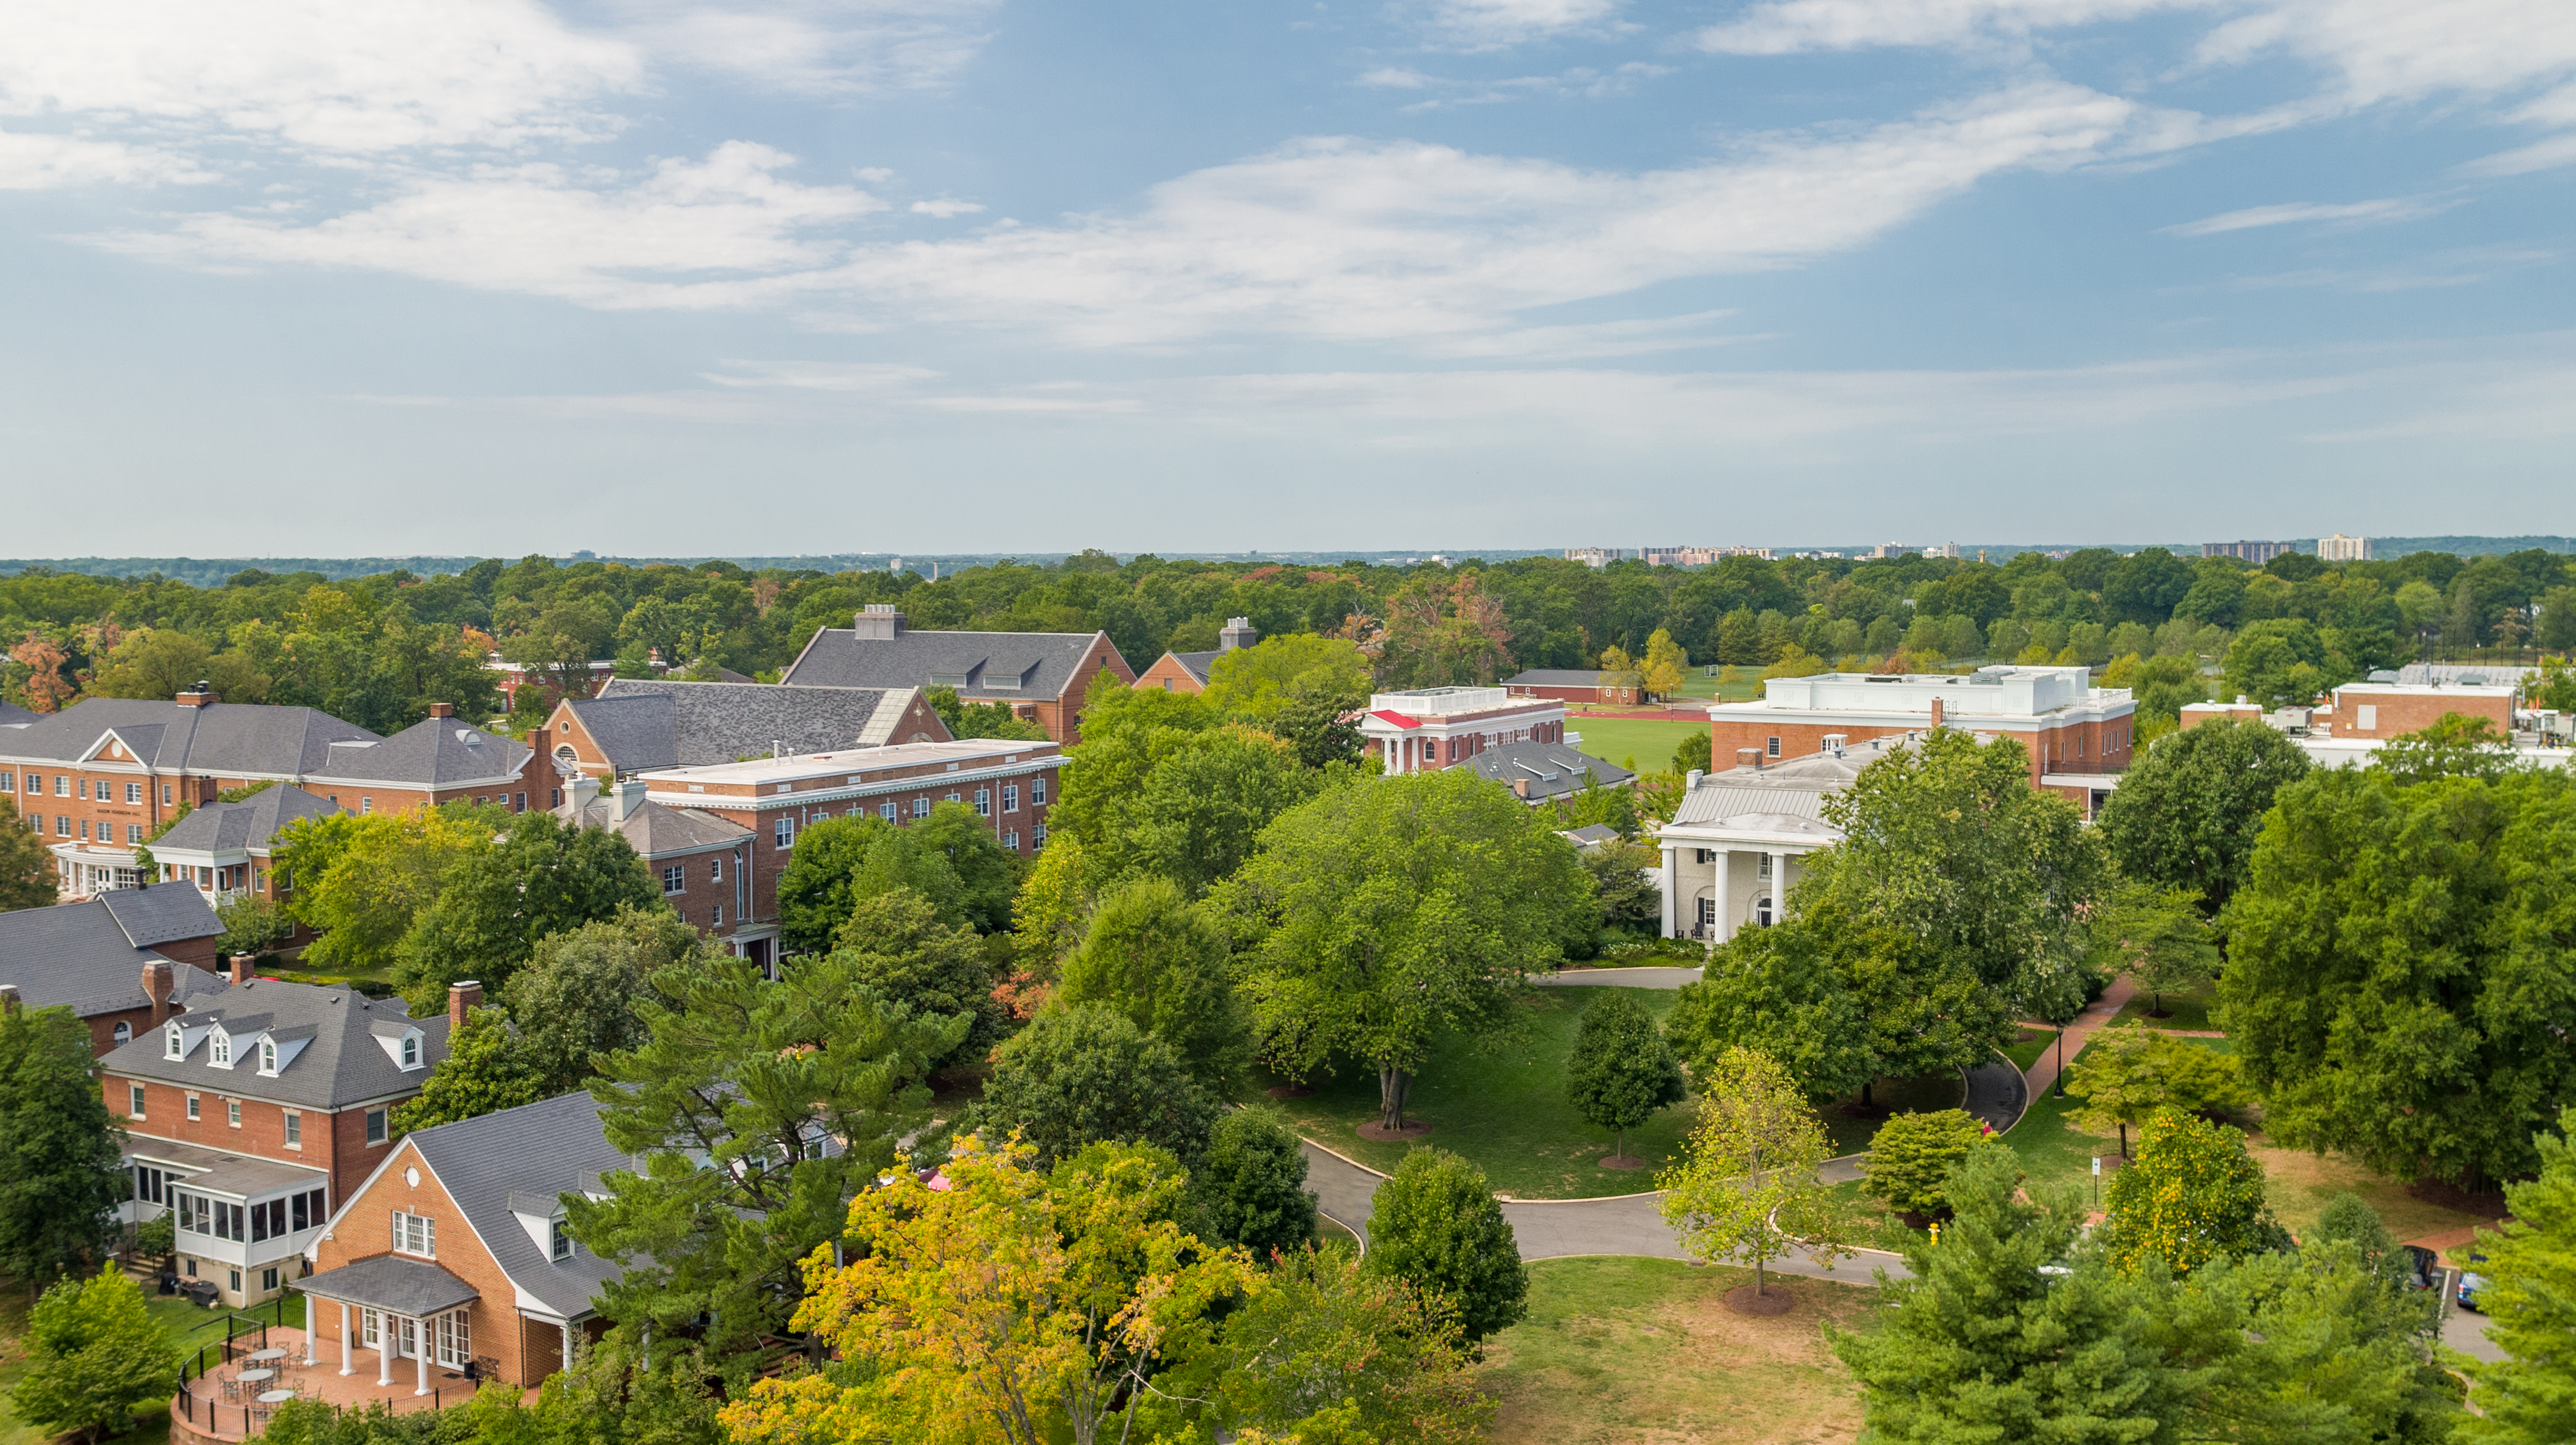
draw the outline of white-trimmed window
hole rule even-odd
[[[146,1117],[146,1093],[145,1086],[138,1084],[129,1084],[129,1118],[140,1120]]]
[[[143,785],[138,782],[130,782],[125,785],[124,794],[126,803],[132,805],[141,805],[144,800],[144,792]]]
[[[112,1032],[112,1042],[117,1045],[121,1045],[131,1042],[133,1036],[131,1022],[120,1021],[114,1025]]]
[[[174,1022],[165,1030],[165,1057],[176,1059],[183,1057],[184,1035],[182,1028]]]
[[[789,849],[793,847],[796,831],[796,820],[791,817],[781,817],[774,820],[774,845],[781,849]]]
[[[720,854],[710,857],[710,882],[719,883],[724,882],[724,857]]]
[[[407,1070],[418,1067],[421,1061],[420,1054],[420,1039],[418,1035],[405,1035],[401,1043],[402,1067]]]
[[[272,1041],[263,1039],[259,1045],[260,1055],[259,1072],[264,1075],[275,1076],[278,1069],[278,1053],[276,1044]]]
[[[665,866],[662,870],[662,890],[665,895],[677,894],[685,891],[686,885],[685,869],[683,865],[673,864]]]
[[[366,1111],[364,1118],[365,1142],[369,1145],[383,1144],[387,1138],[387,1111],[381,1108]]]
[[[975,811],[979,817],[991,817],[991,790],[987,787],[979,787],[975,790],[974,801]]]
[[[436,1363],[452,1368],[463,1368],[471,1358],[471,1347],[467,1309],[460,1309],[434,1317]]]
[[[1031,851],[1041,851],[1046,844],[1048,833],[1047,825],[1041,823],[1033,826],[1031,834]]]
[[[1044,806],[1047,802],[1047,778],[1043,776],[1032,778],[1030,786],[1030,801],[1033,806]]]
[[[219,1067],[229,1067],[231,1060],[231,1054],[228,1034],[219,1025],[212,1033],[210,1041],[210,1062]]]
[[[360,1307],[360,1344],[368,1348],[379,1348],[381,1338],[380,1315],[374,1308]]]
[[[963,801],[960,793],[952,791],[945,795],[945,801],[955,803]]]
[[[226,1099],[226,1105],[227,1123],[229,1127],[237,1129],[241,1126],[241,1102],[236,1099]]]
[[[1006,830],[1003,839],[1003,843],[1007,851],[1018,852],[1020,845],[1020,833],[1016,830]]]
[[[916,821],[928,818],[931,808],[931,800],[926,796],[914,798],[911,808],[911,816]]]
[[[710,927],[719,928],[723,926],[723,908],[721,904],[712,905]]]
[[[879,809],[880,818],[888,822],[894,822],[898,821],[899,806],[896,802],[887,801],[880,804]]]
[[[185,1109],[186,1117],[192,1121],[201,1119],[201,1103],[200,1096],[193,1092],[186,1094]]]
[[[1019,787],[1015,784],[1006,784],[1001,788],[1002,810],[1005,814],[1019,812]]]
[[[427,1216],[395,1210],[392,1215],[392,1248],[397,1252],[427,1258],[435,1258],[434,1220]]]
[[[301,1149],[301,1120],[300,1111],[286,1109],[283,1113],[283,1142],[288,1147]]]
[[[573,1252],[574,1242],[569,1230],[568,1221],[558,1216],[551,1221],[550,1238],[550,1257],[558,1261],[570,1258]]]

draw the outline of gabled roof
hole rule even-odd
[[[1629,784],[1634,775],[1612,764],[1589,755],[1568,744],[1523,741],[1485,749],[1459,765],[1518,790],[1526,783],[1526,796],[1533,801],[1560,797],[1588,786],[1611,787]]]
[[[31,723],[39,719],[42,715],[15,704],[0,700],[0,727],[23,725]]]
[[[187,707],[169,701],[91,698],[15,729],[0,732],[0,758],[62,764],[88,758],[111,730],[156,771],[298,778],[320,769],[334,740],[375,740],[374,733],[311,708],[219,703]]]
[[[738,844],[751,835],[751,830],[710,811],[675,808],[647,800],[632,809],[623,823],[612,823],[613,800],[605,797],[591,799],[576,818],[568,801],[556,814],[574,826],[610,828],[619,833],[642,858],[651,859],[664,855]]]
[[[1184,653],[1167,652],[1166,657],[1175,662],[1204,688],[1209,679],[1209,672],[1214,660],[1224,654],[1222,650]]]
[[[564,703],[619,773],[730,762],[783,745],[788,754],[822,752],[888,743],[918,694],[912,687],[786,687],[753,683],[707,683],[614,679],[593,699],[567,699]],[[946,728],[940,724],[935,740],[947,740]]]
[[[313,771],[316,779],[430,788],[452,787],[518,777],[533,753],[511,738],[449,718],[431,717],[386,739],[351,739],[329,747],[327,760]]]
[[[137,935],[162,943],[220,933],[222,926],[193,884],[170,883],[108,893],[86,902],[0,912],[0,982],[15,985],[28,1008],[67,1006],[82,1017],[148,1007],[141,980],[143,965],[162,958],[151,943],[137,943]],[[227,989],[224,978],[192,966],[174,963],[177,999],[183,1007],[199,1004]]]
[[[185,1022],[219,1022],[236,1037],[268,1032],[281,1040],[309,1026],[312,1039],[271,1078],[258,1073],[255,1060],[238,1054],[229,1070],[210,1063],[208,1042],[199,1038],[184,1059],[168,1059],[163,1035],[151,1032],[110,1052],[99,1064],[102,1072],[262,1098],[320,1110],[336,1110],[358,1102],[416,1092],[447,1053],[449,1021],[444,1013],[413,1020],[401,998],[370,1000],[349,988],[256,978],[194,1005]],[[396,1037],[414,1027],[422,1033],[422,1066],[406,1072],[376,1039],[379,1035]]]
[[[952,687],[963,698],[979,700],[1054,700],[1081,693],[1091,680],[1082,665],[1103,633],[934,632],[905,630],[892,637],[862,637],[853,629],[820,630],[781,680],[785,685],[878,688]]]
[[[295,822],[345,812],[341,807],[294,784],[276,784],[243,801],[199,805],[151,845],[156,853],[216,854],[267,850],[275,834]]]
[[[1502,686],[1540,686],[1597,688],[1605,685],[1603,679],[1606,674],[1596,670],[1564,669],[1530,669],[1503,681]]]
[[[552,1260],[513,1216],[512,1195],[547,1201],[593,1188],[602,1172],[641,1167],[606,1141],[597,1103],[587,1092],[577,1092],[415,1132],[405,1138],[463,1213],[488,1252],[515,1287],[561,1317],[572,1318],[589,1311],[602,1286],[622,1274],[619,1266],[580,1247],[562,1261]]]

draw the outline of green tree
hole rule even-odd
[[[1710,733],[1703,730],[1696,730],[1682,738],[1675,748],[1673,765],[1676,770],[1686,773],[1693,770],[1704,772],[1711,770],[1713,741]]]
[[[1241,720],[1273,731],[1281,713],[1301,703],[1333,703],[1347,711],[1364,703],[1372,684],[1368,659],[1352,641],[1304,633],[1268,637],[1250,647],[1222,653],[1210,663],[1205,697],[1210,706]]]
[[[2263,821],[2279,791],[2310,773],[2309,759],[2284,733],[2261,723],[2214,720],[2159,739],[2138,759],[2100,811],[2096,827],[2124,876],[2136,882],[2191,891],[2214,917],[2247,881]]]
[[[2376,769],[2330,769],[2282,791],[2257,848],[2251,883],[2229,906],[2230,961],[2216,993],[2248,1081],[2265,1096],[2265,1131],[2291,1146],[2340,1149],[2383,1173],[2449,1178],[2472,1186],[2526,1174],[2537,1165],[2530,1138],[2576,1098],[2576,1060],[2564,1043],[2576,1026],[2576,996],[2564,983],[2576,970],[2569,910],[2576,902],[2576,790],[2561,770],[2522,770],[2494,782],[2459,776],[2409,786]]]
[[[1685,683],[1689,659],[1687,652],[1665,629],[1658,628],[1649,636],[1647,651],[1641,662],[1642,683],[1647,691],[1658,696],[1679,696]]]
[[[2391,1274],[2374,1268],[2359,1245],[2324,1230],[2302,1248],[2204,1264],[2161,1302],[2166,1319],[2181,1325],[2172,1357],[2195,1371],[2198,1389],[2190,1425],[2197,1438],[2235,1441],[2349,1440],[2430,1445],[2450,1439],[2460,1414],[2456,1387],[2422,1347],[2436,1325],[2436,1299],[2428,1292],[2407,1290]]]
[[[14,1010],[0,1016],[0,1242],[0,1274],[34,1285],[86,1267],[104,1254],[113,1229],[112,1214],[126,1187],[120,1149],[124,1131],[110,1117],[94,1074],[89,1030],[65,1007]]]
[[[2479,1238],[2487,1287],[2481,1303],[2488,1317],[2488,1337],[2506,1356],[2495,1363],[2455,1358],[2451,1362],[2470,1377],[2479,1414],[2460,1421],[2458,1437],[2475,1445],[2553,1445],[2576,1437],[2576,1359],[2567,1348],[2576,1335],[2576,1151],[2568,1141],[2576,1132],[2576,1108],[2560,1113],[2556,1133],[2538,1132],[2531,1143],[2539,1164],[2535,1178],[2505,1186],[2511,1220]]]
[[[1828,1340],[1862,1386],[1869,1437],[1893,1445],[1947,1445],[1951,1442],[2049,1440],[2177,1445],[2193,1396],[2190,1371],[2166,1359],[2155,1318],[2140,1304],[2142,1285],[2111,1270],[2081,1243],[2085,1208],[2072,1188],[2021,1189],[2017,1161],[2009,1148],[1975,1149],[1955,1167],[1945,1191],[1954,1214],[1935,1247],[1927,1237],[1908,1244],[1905,1275],[1881,1287],[1882,1328],[1861,1334],[1828,1328]]]
[[[1280,1255],[1240,1307],[1227,1315],[1209,1354],[1184,1379],[1208,1374],[1216,1424],[1236,1439],[1326,1442],[1406,1441],[1411,1445],[1469,1445],[1482,1440],[1495,1406],[1469,1374],[1469,1357],[1455,1323],[1402,1280],[1372,1270],[1350,1251],[1305,1249]]]
[[[2447,713],[2427,728],[2391,739],[2372,754],[2369,766],[2405,785],[2449,777],[2465,777],[2492,781],[2502,778],[2519,764],[2510,742],[2495,730],[2490,718]]]
[[[1573,848],[1549,828],[1547,818],[1464,768],[1384,778],[1327,793],[1283,816],[1262,835],[1262,848],[1224,889],[1218,910],[1235,921],[1244,971],[1241,984],[1264,1058],[1296,1077],[1340,1050],[1364,1061],[1379,1074],[1382,1120],[1399,1129],[1411,1079],[1442,1029],[1502,1029],[1525,974],[1552,969],[1570,941],[1592,936],[1596,909]]]
[[[13,800],[0,799],[0,912],[49,905],[58,901],[58,873],[56,861],[34,827],[22,822]]]
[[[2318,630],[2304,619],[2280,618],[2249,623],[2229,645],[2223,667],[2222,687],[2227,695],[2248,697],[2265,710],[2308,705],[2322,693],[2349,680],[2353,674],[2347,661],[2330,655]]]
[[[776,885],[782,949],[790,955],[825,952],[855,903],[853,884],[875,843],[895,828],[875,817],[845,817],[820,820],[802,828]]]
[[[228,899],[216,907],[216,913],[225,930],[217,948],[226,956],[238,953],[261,954],[277,946],[293,935],[293,922],[281,905],[267,898],[245,894]]]
[[[527,1104],[548,1096],[547,1078],[534,1062],[502,1007],[484,1007],[471,1010],[464,1024],[450,1035],[448,1055],[433,1071],[418,1095],[395,1106],[391,1119],[394,1136]]]
[[[1016,1132],[1037,1168],[1050,1168],[1094,1142],[1144,1141],[1193,1164],[1203,1156],[1221,1106],[1196,1080],[1172,1045],[1137,1028],[1123,1013],[1097,1004],[1047,1010],[995,1052],[993,1072],[964,1126],[982,1132],[993,1146]]]
[[[952,1054],[934,1060],[934,1064],[979,1060],[1008,1033],[1009,1016],[992,994],[996,979],[979,940],[970,925],[946,923],[928,899],[906,887],[859,898],[836,938],[835,964],[881,1000],[907,1007],[924,1017],[967,1016],[974,1022]]]
[[[1094,889],[1146,872],[1174,879],[1195,897],[1242,864],[1260,831],[1284,812],[1312,796],[1321,783],[1290,742],[1249,727],[1231,726],[1203,696],[1137,691],[1113,685],[1096,689],[1084,717],[1084,742],[1067,757],[1060,796],[1048,815],[1052,834],[1079,842],[1090,869],[1086,885]]]
[[[1527,1277],[1513,1234],[1482,1171],[1460,1156],[1438,1148],[1417,1148],[1407,1153],[1392,1176],[1377,1189],[1367,1229],[1369,1248],[1361,1263],[1366,1274],[1402,1281],[1452,1310],[1462,1336],[1472,1344],[1520,1320],[1526,1311]]]
[[[1688,1096],[1683,1077],[1671,1046],[1643,1007],[1625,989],[1604,989],[1582,1013],[1566,1068],[1568,1096],[1578,1114],[1597,1127],[1614,1130],[1614,1155],[1625,1158],[1624,1133]]]
[[[613,916],[622,908],[660,905],[660,889],[626,838],[605,828],[568,826],[547,811],[512,814],[498,839],[461,857],[447,875],[434,902],[416,917],[396,951],[395,976],[419,994],[436,993],[459,978],[476,978],[493,987],[504,986],[530,956],[535,940]]]
[[[302,956],[308,966],[375,972],[391,965],[416,920],[436,902],[448,877],[468,855],[487,849],[508,815],[496,810],[451,804],[397,814],[336,815],[293,822],[275,840],[273,876],[287,896],[289,911],[319,935]]]
[[[2188,890],[2125,883],[2115,888],[2093,919],[2097,969],[2106,974],[2127,975],[2151,993],[2155,1017],[2166,1017],[2161,998],[2166,991],[2184,991],[2208,985],[2217,974],[2221,956],[2194,894]]]
[[[998,702],[983,703],[962,701],[953,687],[932,687],[923,695],[955,739],[979,738],[1036,741],[1047,740],[1045,729],[1034,721],[1020,718],[1008,703]]]
[[[1654,848],[1621,837],[1584,850],[1579,860],[1593,887],[1604,932],[1652,938],[1660,928],[1661,888],[1657,881],[1659,854]],[[1625,799],[1625,790],[1602,790]]]
[[[1191,1193],[1197,1220],[1196,1232],[1217,1243],[1245,1246],[1259,1259],[1300,1255],[1315,1241],[1319,1230],[1316,1198],[1305,1189],[1308,1166],[1301,1138],[1274,1110],[1248,1108],[1226,1111],[1211,1130],[1204,1156],[1191,1172]]]
[[[1145,876],[1106,891],[1096,905],[1082,943],[1064,963],[1056,999],[1067,1006],[1097,1004],[1118,1010],[1140,1030],[1167,1041],[1202,1085],[1224,1093],[1248,1061],[1248,1027],[1234,993],[1227,935],[1187,899],[1179,885],[1166,878]]]
[[[1756,1270],[1756,1294],[1764,1293],[1768,1263],[1800,1248],[1825,1261],[1850,1252],[1841,1242],[1842,1223],[1818,1171],[1831,1151],[1825,1134],[1799,1088],[1778,1062],[1741,1047],[1726,1050],[1703,1080],[1700,1119],[1691,1136],[1685,1160],[1659,1175],[1661,1216],[1677,1231],[1682,1248],[1703,1262],[1751,1260]]]
[[[151,1316],[139,1288],[112,1265],[91,1279],[67,1278],[45,1291],[28,1318],[29,1365],[12,1393],[17,1415],[48,1436],[72,1429],[92,1438],[130,1430],[137,1406],[166,1400],[175,1390],[181,1354],[165,1327]]]
[[[590,1082],[609,1141],[641,1166],[604,1175],[605,1200],[570,1199],[570,1225],[581,1244],[624,1268],[602,1291],[603,1314],[666,1339],[685,1331],[701,1341],[712,1367],[738,1385],[750,1374],[762,1336],[783,1331],[800,1295],[800,1262],[842,1233],[848,1201],[896,1160],[896,1142],[929,1123],[929,1061],[950,1052],[971,1026],[969,1017],[930,1018],[876,998],[836,955],[806,961],[773,983],[746,959],[706,958],[661,972],[637,1007],[646,1041],[600,1060],[602,1076]]]
[[[934,806],[928,817],[899,831],[916,847],[937,852],[957,881],[953,905],[942,899],[943,907],[955,907],[979,933],[997,933],[1010,927],[1013,899],[1024,871],[1020,857],[1004,848],[989,822],[964,803],[942,801]]]
[[[1931,1218],[1948,1213],[1947,1182],[1954,1165],[1991,1141],[1983,1123],[1960,1108],[1947,1110],[1896,1114],[1887,1120],[1871,1138],[1863,1190],[1899,1210]]]
[[[2095,1233],[2111,1264],[2130,1273],[2146,1268],[2151,1259],[2177,1274],[2186,1274],[2218,1258],[2244,1256],[2287,1241],[2266,1205],[2263,1170],[2246,1152],[2242,1132],[2169,1107],[2152,1115],[2141,1133],[2136,1159],[2113,1175],[2105,1196],[2107,1218]]]
[[[2140,1028],[2113,1028],[2095,1037],[2069,1067],[2066,1092],[2083,1103],[2075,1116],[2082,1127],[2097,1133],[2117,1127],[2123,1158],[2129,1153],[2128,1129],[2166,1108],[2194,1111],[2241,1107],[2253,1101],[2235,1058],[2156,1031]]]
[[[1666,1037],[1701,1078],[1709,1077],[1728,1049],[1741,1047],[1778,1061],[1812,1102],[1821,1103],[1845,1097],[1867,1086],[1878,1071],[1870,1021],[1827,955],[1822,929],[1793,922],[1787,926],[1745,930],[1713,953],[1700,981],[1682,986],[1666,1023]]]
[[[2010,738],[1982,744],[1969,733],[1945,728],[1869,764],[1852,785],[1823,803],[1827,817],[1844,840],[1808,858],[1808,871],[1791,899],[1792,912],[1831,911],[1854,925],[1877,929],[1965,968],[2004,1005],[2050,1017],[2070,1016],[2083,999],[2086,938],[2081,920],[2108,881],[2100,847],[2067,801],[2028,785],[2029,755]]]
[[[626,906],[614,915],[538,940],[527,965],[498,992],[517,1029],[521,1053],[540,1077],[540,1098],[584,1087],[597,1057],[642,1046],[647,1034],[637,1007],[649,998],[660,1002],[652,982],[667,969],[697,967],[728,956],[724,948],[666,908]]]

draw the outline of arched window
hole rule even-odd
[[[120,1045],[130,1042],[132,1037],[132,1027],[130,1023],[120,1021],[114,1025],[112,1032],[113,1042]]]
[[[1775,921],[1773,900],[1770,895],[1758,896],[1753,905],[1753,921],[1757,926],[1766,927],[1772,926]]]
[[[274,1075],[278,1066],[276,1045],[270,1041],[262,1040],[260,1047],[260,1068],[263,1073]]]
[[[406,1069],[418,1066],[420,1059],[420,1041],[417,1035],[406,1035],[402,1045],[402,1066]]]
[[[182,1057],[184,1037],[182,1029],[174,1022],[166,1031],[166,1054],[168,1058],[177,1059]]]

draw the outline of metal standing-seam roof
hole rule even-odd
[[[1565,796],[1587,786],[1610,787],[1627,785],[1635,775],[1567,744],[1524,741],[1487,748],[1457,766],[1469,767],[1480,775],[1518,789],[1520,784],[1527,783],[1526,797],[1533,802]]]
[[[946,686],[974,700],[1053,700],[1080,693],[1091,679],[1081,668],[1103,633],[1054,633],[903,631],[892,637],[860,637],[854,628],[819,630],[781,680],[786,685],[879,688]]]
[[[576,1092],[415,1132],[406,1138],[471,1224],[478,1238],[515,1287],[567,1320],[589,1311],[602,1286],[621,1275],[621,1266],[578,1247],[564,1260],[551,1259],[515,1218],[511,1200],[550,1203],[563,1194],[589,1191],[605,1171],[640,1167],[606,1140],[597,1101],[585,1092]]]
[[[340,806],[293,784],[276,784],[241,802],[201,804],[163,834],[152,846],[156,854],[184,853],[201,854],[233,853],[266,850],[275,834],[297,821],[345,812]]]
[[[790,687],[750,683],[614,679],[593,699],[568,699],[565,703],[618,772],[726,763],[782,745],[790,755],[888,743],[918,694],[912,687]],[[934,740],[947,740],[943,724]]]
[[[99,1062],[100,1071],[324,1110],[416,1092],[446,1054],[450,1021],[444,1013],[413,1019],[401,998],[371,1000],[347,987],[253,979],[195,1004],[186,1021],[223,1023],[227,1033],[245,1041],[228,1069],[212,1064],[209,1042],[200,1037],[182,1059],[167,1058],[164,1037],[156,1031],[113,1050]],[[259,1073],[246,1041],[264,1032],[284,1043],[310,1029],[309,1041],[271,1077]],[[416,1027],[422,1035],[421,1065],[406,1071],[377,1039],[398,1036]]]
[[[201,892],[190,884],[170,883],[110,892],[87,902],[0,912],[0,983],[15,985],[29,1008],[67,1006],[82,1017],[148,1007],[141,981],[143,965],[163,958],[155,944],[222,933],[223,929]],[[202,1001],[225,992],[227,980],[202,969],[174,962],[176,1000]]]
[[[91,698],[15,729],[0,731],[0,759],[69,764],[88,756],[107,734],[113,730],[142,762],[160,772],[294,778],[317,772],[328,759],[332,741],[377,739],[373,732],[311,708],[221,703],[187,707],[170,701]]]

